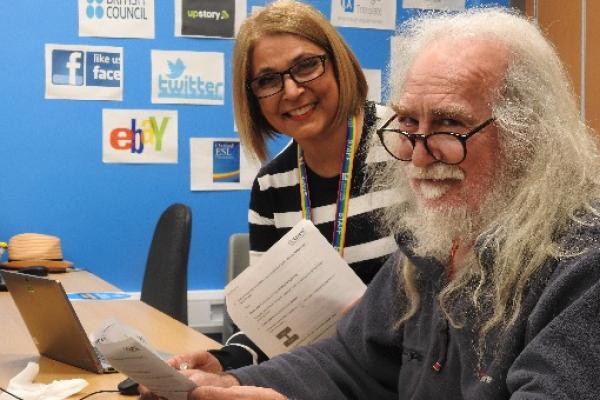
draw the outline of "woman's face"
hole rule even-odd
[[[298,84],[287,74],[283,76],[283,90],[271,96],[257,100],[261,111],[264,117],[276,131],[292,137],[302,146],[303,142],[324,140],[334,133],[331,125],[337,111],[339,96],[339,90],[331,60],[327,59],[324,64],[325,72],[319,77],[309,82]],[[325,50],[308,40],[292,34],[279,34],[265,36],[258,40],[251,57],[251,80],[267,73],[284,71],[309,57],[318,56],[326,54]]]

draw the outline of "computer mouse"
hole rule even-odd
[[[133,380],[134,379],[128,378],[119,383],[117,387],[121,395],[137,395],[139,394],[138,389],[138,383]]]
[[[43,266],[33,266],[24,268],[18,270],[18,272],[25,274],[39,276],[47,276],[49,271],[47,267]]]

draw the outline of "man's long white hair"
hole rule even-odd
[[[458,297],[467,298],[485,315],[480,338],[495,328],[508,329],[519,315],[524,294],[531,280],[549,257],[570,257],[584,250],[586,244],[573,245],[559,240],[561,234],[574,224],[596,223],[599,213],[594,201],[599,198],[600,160],[594,133],[581,120],[573,90],[566,72],[554,49],[535,24],[506,9],[471,9],[465,13],[418,16],[400,28],[393,42],[389,92],[392,104],[402,92],[404,81],[415,58],[432,42],[442,39],[460,44],[462,39],[485,38],[496,40],[509,50],[508,67],[502,83],[491,95],[491,106],[501,145],[500,150],[505,166],[499,185],[493,192],[504,192],[502,204],[494,205],[492,216],[487,218],[473,239],[480,245],[471,260],[443,290],[438,299],[448,319],[453,322],[452,305]],[[392,186],[399,196],[407,198],[408,182],[397,162],[389,164],[386,170],[372,171],[375,185]],[[399,323],[411,317],[418,309],[420,295],[415,285],[414,266],[404,260],[400,266],[400,275],[410,304]],[[403,230],[406,219],[400,217],[412,211],[407,203],[388,209],[383,216],[384,226],[396,232]],[[483,249],[494,255],[491,267],[483,268]]]

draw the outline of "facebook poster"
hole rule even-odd
[[[46,82],[45,99],[98,100],[122,101],[123,93],[123,48],[119,47],[46,44],[45,51]]]

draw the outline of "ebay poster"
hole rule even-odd
[[[103,151],[102,158],[104,163],[134,163],[138,164],[151,163],[178,163],[178,115],[176,110],[169,110],[103,109],[102,122],[102,145]]]

